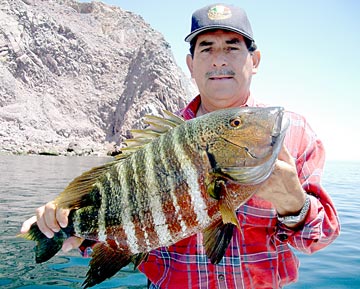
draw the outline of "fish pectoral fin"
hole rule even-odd
[[[223,223],[226,224],[230,223],[240,228],[240,226],[231,197],[231,195],[227,189],[225,180],[218,180],[216,186],[218,191],[219,199],[219,210],[221,214]]]
[[[221,195],[221,191],[222,191],[224,186],[227,181],[227,177],[226,179],[224,176],[217,173],[210,173],[212,174],[208,174],[205,180],[206,189],[208,194],[214,199],[216,200],[220,200]]]
[[[149,254],[148,252],[144,253],[140,253],[136,254],[131,257],[131,260],[134,265],[134,270],[138,268],[138,267],[143,261],[147,261]]]
[[[232,238],[235,225],[231,223],[224,224],[220,218],[218,221],[207,228],[205,230],[203,233],[204,239],[204,246],[206,254],[211,261],[212,264],[218,264],[221,260],[224,255],[227,248]]]
[[[106,279],[111,277],[115,274],[122,268],[127,265],[131,262],[131,255],[127,254],[123,251],[118,250],[106,243],[99,243],[94,246],[91,260],[89,266],[91,267],[87,273],[86,278],[83,284],[82,283],[83,288],[88,288],[100,283]]]

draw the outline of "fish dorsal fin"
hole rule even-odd
[[[184,119],[166,110],[163,110],[164,117],[162,117],[151,115],[144,115],[144,123],[150,125],[144,129],[138,129],[130,130],[133,138],[125,140],[126,147],[122,148],[121,151],[122,153],[116,156],[116,159],[122,159],[127,157],[131,154],[142,148],[145,145],[153,141],[153,140],[166,133],[170,130],[184,123]]]
[[[184,119],[166,110],[163,110],[164,117],[160,117],[151,115],[147,115],[145,116],[145,120],[144,122],[153,126],[156,128],[162,128],[166,131],[165,132],[172,128],[173,128],[180,125],[184,122]]]
[[[107,172],[109,168],[115,162],[113,161],[101,166],[95,167],[88,171],[77,177],[72,181],[69,184],[59,195],[54,201],[60,208],[67,208],[72,209],[76,208],[81,207],[85,204],[87,200],[86,196],[91,192],[96,182],[101,175]]]

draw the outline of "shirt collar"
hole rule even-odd
[[[198,95],[183,109],[182,109],[180,113],[182,117],[186,120],[188,120],[196,117],[196,114],[199,108],[201,102],[201,98],[200,95]],[[250,94],[246,103],[244,106],[248,106],[252,107],[253,106],[257,106],[257,105],[254,99]]]

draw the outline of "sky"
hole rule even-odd
[[[251,92],[257,100],[276,106],[283,106],[288,110],[294,111],[305,116],[324,144],[328,160],[360,160],[360,31],[360,0],[304,0],[300,1],[284,0],[241,0],[225,1],[221,2],[242,7],[246,12],[251,22],[254,38],[262,57],[258,73],[253,77]],[[191,13],[204,6],[216,3],[216,1],[195,0],[166,1],[154,0],[103,0],[104,3],[117,6],[140,15],[156,30],[163,34],[164,38],[170,45],[177,64],[189,75],[185,60],[189,45],[183,39],[190,33]]]

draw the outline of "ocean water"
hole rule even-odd
[[[76,250],[66,254],[61,252],[48,262],[41,264],[34,264],[33,243],[16,237],[23,221],[33,215],[34,209],[48,201],[52,200],[68,183],[72,179],[88,168],[107,162],[107,158],[91,157],[16,156],[8,156],[0,155],[0,288],[47,288],[51,289],[70,288],[80,288],[86,274],[89,259],[80,257]],[[289,289],[325,289],[360,288],[360,229],[360,162],[349,162],[329,161],[326,166],[323,181],[324,186],[332,196],[338,210],[342,226],[341,235],[335,242],[325,249],[310,256],[302,254],[297,254],[301,263],[299,281],[295,284],[285,287]],[[146,278],[130,266],[123,269],[112,278],[92,288],[128,288],[135,289],[146,288]]]

